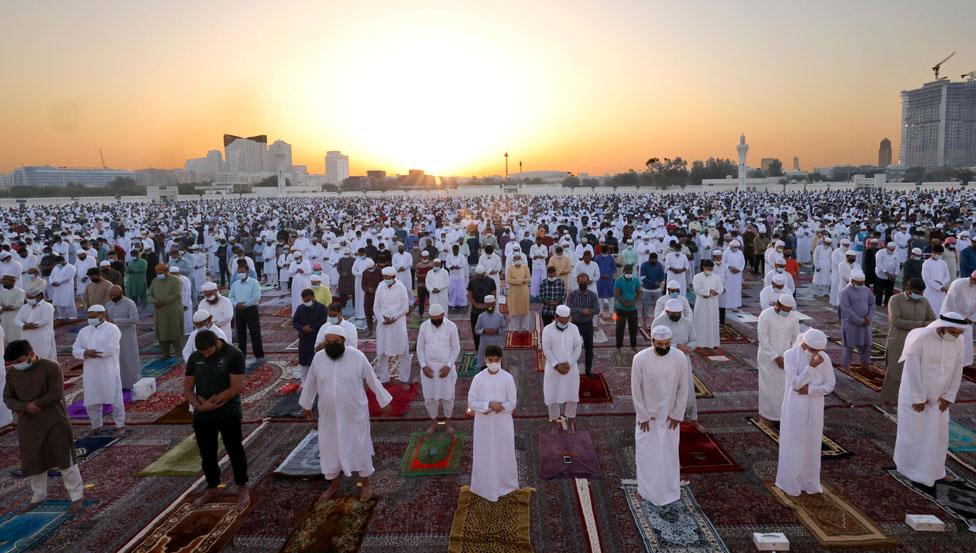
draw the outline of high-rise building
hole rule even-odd
[[[773,162],[776,161],[776,158],[761,158],[761,164],[760,166],[763,172],[768,174],[768,172]]]
[[[285,173],[292,173],[292,146],[286,142],[281,140],[277,140],[270,145],[268,149],[271,162],[273,166],[265,168],[270,171],[276,171],[282,168]],[[282,167],[275,166],[280,160]]]
[[[901,92],[902,102],[900,163],[906,167],[917,166],[929,167],[950,166],[970,166],[976,164],[976,84],[967,82],[950,82],[947,78],[923,84],[921,88]]]
[[[797,156],[793,156],[793,160],[792,169],[794,171],[800,171],[800,164],[799,157]]]
[[[892,149],[891,142],[888,138],[884,138],[880,143],[878,158],[878,165],[883,168],[885,168],[892,164]]]
[[[118,178],[135,178],[135,173],[131,171],[113,169],[91,168],[75,168],[44,166],[26,166],[15,169],[11,174],[11,186],[64,186],[70,184],[86,185],[96,187],[103,187]]]
[[[327,151],[325,158],[325,183],[339,185],[349,176],[349,160],[348,156],[342,154],[341,151]]]
[[[267,135],[260,135],[244,138],[234,135],[224,134],[225,157],[228,171],[235,173],[258,173],[272,170],[270,157],[268,153]]]

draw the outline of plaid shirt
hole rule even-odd
[[[556,308],[564,299],[566,295],[565,283],[559,277],[553,280],[545,279],[541,282],[539,289],[539,298],[543,303],[541,311],[543,315],[554,316]],[[549,305],[545,302],[556,302],[556,305]]]
[[[600,310],[599,303],[599,299],[596,293],[589,289],[585,291],[575,290],[571,292],[566,299],[566,305],[571,309],[571,319],[574,324],[585,323],[592,323],[592,319]],[[591,313],[590,317],[584,317],[581,312],[582,309],[590,309]]]

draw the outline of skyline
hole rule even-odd
[[[260,2],[158,2],[153,4],[24,2],[7,2],[0,43],[8,55],[0,59],[0,118],[13,131],[0,134],[0,172],[24,165],[98,166],[101,147],[109,167],[132,169],[145,167],[180,168],[185,160],[218,148],[222,134],[264,134],[293,144],[293,161],[321,174],[327,149],[349,154],[351,175],[375,168],[400,173],[415,168],[442,175],[502,175],[508,150],[512,168],[521,160],[526,171],[548,169],[599,174],[641,169],[647,157],[734,158],[740,132],[748,137],[750,166],[763,157],[800,158],[802,168],[876,162],[879,142],[886,137],[899,149],[900,92],[932,80],[931,66],[954,50],[958,54],[941,69],[951,79],[976,68],[976,46],[966,41],[966,22],[976,15],[976,6],[955,0],[928,7],[904,1],[786,5],[764,1],[708,2],[540,1],[527,6],[505,0],[482,6],[458,6],[438,0],[403,5],[387,0],[364,6],[326,6],[311,2],[294,2],[273,10]]]

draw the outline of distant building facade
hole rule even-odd
[[[884,138],[880,143],[879,150],[878,165],[882,167],[886,167],[892,164],[892,149],[891,142],[888,138]]]
[[[333,184],[337,185],[344,182],[349,176],[349,160],[348,156],[342,154],[341,151],[327,151],[325,158],[325,182],[329,184]]]
[[[919,89],[901,91],[902,105],[900,156],[901,164],[908,166],[937,167],[944,166],[976,166],[976,84],[967,82],[951,82],[947,79],[926,83]]]
[[[267,139],[267,135],[258,135],[246,138],[233,135],[224,134],[225,157],[228,171],[234,173],[256,173],[272,171],[272,164],[269,158]]]
[[[135,178],[135,172],[125,170],[94,168],[75,168],[44,166],[26,166],[15,169],[12,173],[10,180],[12,186],[64,186],[68,184],[75,184],[96,187],[103,187],[118,178]]]

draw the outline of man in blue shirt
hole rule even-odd
[[[640,267],[641,289],[641,322],[643,327],[648,328],[649,322],[653,320],[654,314],[655,304],[662,294],[662,287],[665,279],[665,275],[663,267],[658,261],[658,257],[656,253],[651,253],[648,261],[644,262]]]
[[[250,331],[256,361],[260,361],[265,357],[262,343],[258,305],[260,301],[261,289],[259,282],[249,275],[249,269],[245,259],[238,259],[235,276],[230,288],[229,299],[235,307],[235,313],[238,348],[246,358],[247,335]]]
[[[965,277],[971,274],[976,268],[976,241],[972,245],[964,249],[960,253],[960,275]]]
[[[615,336],[617,349],[621,348],[623,344],[623,337],[624,325],[628,326],[631,349],[636,349],[638,303],[641,295],[641,285],[633,278],[632,267],[627,264],[621,277],[616,280],[614,287],[616,322],[616,329]]]

